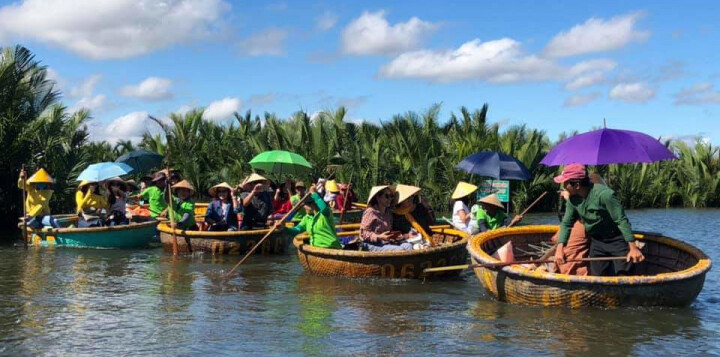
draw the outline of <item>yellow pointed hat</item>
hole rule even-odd
[[[396,186],[396,190],[398,193],[398,204],[399,204],[421,191],[420,187],[413,186],[409,185],[399,184]]]
[[[335,180],[330,180],[325,183],[325,187],[326,191],[335,193],[340,192],[340,191],[337,184]]]
[[[473,193],[478,190],[478,186],[468,183],[461,181],[459,181],[451,197],[451,199],[455,200],[458,199],[465,197]]]
[[[495,206],[504,210],[505,208],[504,206],[496,194],[491,194],[489,195],[484,197],[477,202],[484,203]]]
[[[383,185],[379,186],[376,186],[372,187],[368,196],[367,204],[370,205],[370,203],[373,197],[377,195],[380,192],[387,188],[391,188],[390,187],[389,185]]]
[[[172,186],[172,189],[178,189],[182,188],[183,189],[187,189],[194,193],[195,191],[194,187],[186,180],[183,180],[179,182]]]
[[[54,181],[47,171],[42,168],[41,168],[27,180],[28,185],[29,184],[44,183],[54,184]]]

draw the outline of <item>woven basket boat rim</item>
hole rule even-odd
[[[316,255],[320,255],[328,257],[348,257],[371,258],[400,257],[407,257],[429,255],[456,249],[466,245],[470,236],[466,233],[458,230],[446,228],[434,228],[433,233],[443,233],[463,237],[458,241],[453,243],[425,249],[406,251],[374,252],[351,250],[344,250],[324,248],[311,246],[307,241],[309,237],[306,233],[296,236],[293,243],[299,251]],[[349,233],[359,234],[359,231]]]
[[[676,239],[663,236],[657,233],[641,232],[635,232],[635,239],[652,241],[667,245],[690,254],[698,260],[696,264],[686,269],[680,271],[649,276],[616,276],[612,277],[590,276],[582,276],[552,273],[541,271],[531,270],[517,265],[491,269],[501,270],[512,276],[568,283],[615,285],[621,286],[630,285],[649,285],[689,279],[707,273],[711,267],[711,259],[699,249],[689,244]],[[481,248],[484,243],[508,235],[537,234],[554,234],[560,226],[546,225],[530,225],[508,228],[503,228],[474,235],[468,241],[467,248],[473,260],[479,263],[496,263],[501,262],[491,256]]]

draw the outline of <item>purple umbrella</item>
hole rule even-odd
[[[543,159],[540,163],[549,166],[555,166],[576,163],[591,165],[598,165],[632,163],[649,163],[663,160],[676,159],[675,155],[658,140],[648,135],[634,131],[610,129],[600,129],[569,138],[554,147]]]

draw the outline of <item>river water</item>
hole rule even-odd
[[[169,355],[261,355],[559,355],[616,356],[705,355],[720,353],[719,269],[711,270],[697,300],[688,308],[567,309],[517,306],[494,301],[485,293],[476,278],[469,271],[453,281],[428,281],[372,280],[314,277],[304,273],[295,256],[252,257],[233,280],[223,283],[218,272],[229,270],[240,258],[199,255],[175,258],[159,249],[135,250],[111,250],[40,248],[25,250],[8,245],[0,247],[0,355],[19,356],[61,355],[84,356]],[[719,255],[720,210],[639,210],[627,212],[635,229],[658,232],[695,244],[716,262]],[[557,223],[557,218],[550,214],[529,215],[527,223]]]

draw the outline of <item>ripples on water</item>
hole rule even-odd
[[[228,271],[239,258],[202,255],[174,258],[159,249],[135,250],[28,249],[0,246],[0,355],[195,355],[199,354],[328,355],[428,354],[507,355],[665,355],[710,354],[720,350],[717,268],[708,274],[703,292],[691,307],[679,309],[661,308],[581,309],[527,307],[499,303],[489,298],[473,275],[467,272],[456,280],[426,282],[337,279],[314,277],[304,273],[295,256],[253,257],[229,283],[221,280],[221,271]],[[716,261],[719,251],[716,234],[720,229],[720,210],[643,210],[628,212],[635,229],[660,232],[692,243]],[[550,214],[528,217],[528,223],[557,223],[557,218]]]

